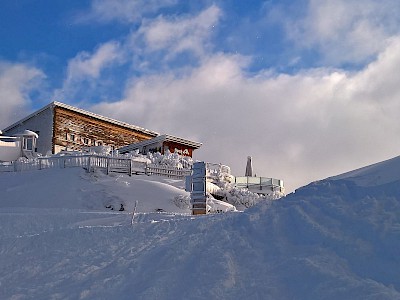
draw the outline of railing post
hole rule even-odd
[[[133,168],[132,163],[133,165],[132,159],[129,159],[129,176],[132,176],[132,170]]]
[[[106,173],[108,176],[110,172],[110,159],[108,156],[106,162],[106,166],[107,170]]]
[[[91,157],[89,154],[88,158],[87,167],[87,172],[90,173],[91,169]]]

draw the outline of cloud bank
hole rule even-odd
[[[304,8],[296,7],[304,3],[294,2],[295,9],[304,10],[303,14],[296,18],[292,18],[286,15],[284,11],[279,11],[278,15],[280,19],[285,25],[288,38],[295,42],[298,47],[308,49],[317,49],[322,58],[322,62],[335,65],[348,63],[357,64],[368,62],[383,49],[387,46],[387,39],[400,33],[400,17],[398,13],[400,9],[400,2],[396,0],[388,0],[379,2],[372,0],[365,0],[361,1],[355,0],[308,0]]]
[[[34,67],[23,64],[0,61],[0,103],[1,107],[0,112],[0,128],[6,127],[20,118],[24,116],[29,111],[31,99],[30,94],[34,91],[40,89],[42,81],[45,77],[42,71]]]
[[[396,139],[400,130],[396,116],[400,109],[397,103],[399,77],[396,71],[399,56],[400,39],[394,35],[388,39],[390,28],[384,30],[378,46],[361,54],[362,60],[374,53],[379,53],[374,60],[359,70],[354,71],[331,67],[304,69],[294,74],[277,73],[273,70],[264,70],[255,74],[247,72],[252,57],[222,52],[216,53],[199,45],[210,43],[210,36],[202,32],[190,38],[202,40],[189,50],[197,54],[200,47],[203,53],[199,56],[198,65],[185,70],[175,69],[128,79],[124,87],[123,96],[119,101],[99,103],[91,108],[98,112],[158,131],[195,139],[205,144],[197,153],[197,158],[230,165],[236,175],[243,175],[247,155],[253,156],[255,171],[258,175],[284,178],[289,191],[306,183],[397,155],[400,142]],[[331,2],[325,1],[323,6],[311,0],[307,17],[303,19],[303,35],[310,36],[311,43],[321,43],[328,38],[332,43],[348,36],[347,30],[351,23],[354,28],[368,19],[371,6],[358,12],[354,2],[340,3],[343,10],[351,9],[352,13],[342,15],[347,21],[340,25],[333,22],[324,25],[322,16],[328,13]],[[167,49],[172,53],[187,37],[185,29],[179,29],[177,34],[170,34],[183,23],[196,25],[201,15],[213,16],[209,24],[217,26],[221,12],[214,7],[190,19],[166,20],[162,18],[147,22],[138,30],[146,39],[149,51],[161,51]],[[347,51],[350,58],[359,54],[352,44],[344,44],[335,51]],[[311,20],[320,20],[314,29]],[[371,32],[364,33],[371,38],[375,37]],[[335,52],[325,54],[328,59]],[[306,33],[313,29],[317,34]],[[332,38],[332,32],[338,34]]]
[[[312,49],[316,54],[314,67],[306,67],[282,73],[273,68],[259,68],[254,72],[255,57],[235,51],[225,51],[219,42],[225,38],[218,35],[218,28],[225,26],[223,32],[227,33],[223,9],[215,3],[201,9],[177,15],[172,8],[178,1],[121,1],[95,0],[86,18],[96,18],[101,22],[117,22],[126,24],[129,31],[125,36],[101,43],[91,51],[81,51],[66,63],[64,84],[54,91],[55,98],[74,105],[80,102],[86,109],[160,132],[193,139],[203,143],[195,158],[231,166],[234,175],[244,175],[247,155],[252,155],[256,175],[285,179],[288,192],[307,183],[398,155],[400,127],[398,116],[400,112],[400,75],[396,68],[400,63],[400,19],[396,13],[400,4],[393,0],[386,0],[378,4],[373,0],[357,1],[296,1],[287,12],[307,3],[297,14],[284,13],[288,7],[274,7],[267,12],[267,16],[282,24],[286,42],[293,48],[290,57],[302,61],[303,50]],[[31,83],[43,76],[41,71],[27,66],[10,64],[0,69],[0,84],[11,97],[3,97],[7,110],[1,110],[2,123],[6,125],[8,117],[29,104],[29,92],[37,87]],[[108,97],[107,90],[112,86],[118,89],[118,96]],[[158,13],[166,8],[171,8],[170,13]],[[84,101],[97,97],[96,103]],[[262,24],[263,20],[257,19],[253,24]],[[288,61],[288,66],[297,62]],[[247,22],[252,27],[250,17]]]
[[[386,158],[398,155],[400,127],[397,116],[400,112],[400,105],[398,101],[400,77],[395,67],[400,58],[400,39],[394,39],[377,60],[362,70],[354,73],[338,70],[318,69],[291,75],[268,73],[250,77],[245,72],[246,61],[239,56],[219,54],[211,57],[185,77],[177,78],[172,74],[144,77],[139,80],[134,80],[126,87],[124,99],[113,103],[102,103],[92,108],[99,112],[159,131],[189,137],[203,142],[204,146],[197,153],[198,158],[230,165],[238,176],[243,174],[247,155],[253,156],[256,174],[285,179],[289,191],[310,181],[322,178]]]

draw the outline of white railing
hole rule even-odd
[[[144,161],[138,161],[133,158],[107,156],[103,156],[92,154],[85,154],[83,155],[71,155],[47,157],[41,157],[29,160],[23,160],[6,163],[0,163],[0,172],[11,172],[37,170],[52,168],[60,168],[81,167],[85,169],[89,172],[92,172],[97,169],[105,170],[106,174],[113,173],[121,173],[130,175],[135,174],[155,175],[167,177],[171,178],[182,179],[191,174],[191,169],[187,169],[161,165],[149,164]]]
[[[155,175],[167,177],[172,178],[183,179],[187,176],[191,175],[191,170],[189,169],[180,169],[168,166],[156,165],[155,165],[150,164],[146,166],[146,174],[149,175]]]

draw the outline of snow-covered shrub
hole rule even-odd
[[[193,162],[193,158],[186,156],[182,156],[176,153],[172,153],[167,150],[164,155],[159,152],[149,153],[145,154],[147,155],[140,154],[138,150],[136,150],[122,156],[127,157],[142,159],[143,161],[147,161],[151,164],[161,166],[166,166],[173,167],[181,169],[191,169]]]
[[[153,163],[151,164],[167,166],[183,169],[190,169],[193,164],[193,161],[191,157],[183,156],[180,155],[176,153],[172,153],[167,150],[165,154],[164,155],[158,152],[152,153],[148,152],[147,157]]]
[[[230,189],[226,190],[225,191],[225,198],[227,202],[231,204],[240,209],[241,207],[248,208],[252,206],[253,206],[259,202],[267,199],[264,197],[250,191],[246,189],[241,188],[231,187]]]
[[[285,195],[283,193],[271,191],[269,194],[263,195],[258,194],[252,192],[245,188],[238,188],[232,183],[222,180],[221,180],[214,183],[220,187],[220,190],[216,191],[213,196],[221,200],[233,205],[238,209],[243,209],[251,207],[258,203],[262,201],[271,200],[275,200],[280,198]]]
[[[213,169],[211,175],[213,184],[217,185],[220,189],[212,193],[214,197],[218,199],[226,202],[233,205],[239,209],[243,209],[248,208],[262,201],[271,200],[275,200],[281,198],[285,194],[277,191],[268,191],[268,193],[264,195],[259,194],[252,192],[245,188],[239,188],[235,186],[234,181],[234,177],[230,174],[229,169],[222,168]]]
[[[181,209],[190,209],[191,206],[190,201],[190,196],[188,195],[179,195],[175,197],[174,197],[173,201],[176,206]]]

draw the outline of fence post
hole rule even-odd
[[[42,168],[42,160],[40,159],[38,159],[39,170],[43,169]]]
[[[106,164],[107,169],[106,174],[109,175],[110,171],[110,159],[108,156],[107,159],[106,163],[107,165]]]
[[[132,165],[133,164],[132,159],[129,159],[129,176],[132,176],[132,168],[133,170]]]
[[[87,164],[87,172],[90,173],[91,167],[91,157],[89,154]]]

